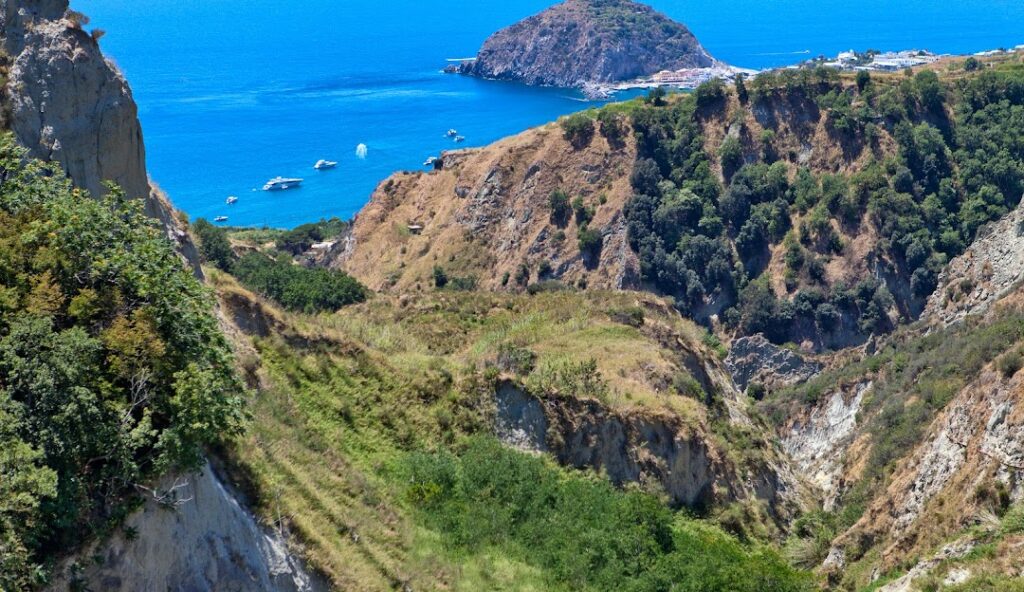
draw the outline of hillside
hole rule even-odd
[[[763,428],[751,421],[715,354],[701,342],[704,333],[654,297],[626,292],[554,293],[534,296],[441,291],[416,297],[378,297],[331,314],[309,315],[288,312],[246,290],[228,275],[208,270],[243,354],[247,375],[257,389],[250,432],[232,448],[231,457],[250,485],[261,511],[300,541],[307,557],[340,589],[381,590],[402,586],[420,589],[603,590],[628,584],[654,591],[656,579],[695,577],[695,582],[733,581],[742,589],[761,590],[755,574],[779,578],[772,590],[802,590],[802,579],[757,541],[771,540],[803,505],[801,483],[782,465],[779,450],[763,439]],[[687,507],[705,518],[700,520],[669,512],[665,507]],[[639,546],[624,545],[623,533],[636,527]],[[585,516],[571,509],[580,495],[587,498]],[[718,551],[729,557],[715,565],[703,561]],[[745,539],[740,545],[721,531],[722,526]]]
[[[578,87],[590,83],[604,83],[632,80],[661,71],[712,66],[715,62],[686,27],[645,5],[629,0],[567,0],[540,13],[493,34],[485,42],[475,60],[462,64],[461,73],[486,78],[517,81],[532,85]]]
[[[796,342],[816,350],[854,345],[919,316],[945,264],[964,250],[980,227],[1014,208],[1024,193],[1022,154],[1015,141],[1019,72],[1009,65],[967,76],[956,61],[945,72],[869,76],[858,81],[826,69],[785,71],[742,82],[738,92],[710,82],[691,95],[628,103],[577,115],[482,149],[447,153],[442,171],[398,176],[383,182],[358,218],[335,264],[382,290],[425,289],[434,265],[453,276],[467,276],[486,289],[515,290],[539,280],[560,280],[564,285],[648,289],[673,296],[682,312],[729,335],[764,333],[775,343]],[[423,227],[420,235],[410,234],[409,225]]]

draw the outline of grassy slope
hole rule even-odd
[[[270,337],[240,340],[246,370],[261,387],[253,404],[250,430],[231,450],[236,470],[247,476],[262,515],[273,524],[297,534],[309,558],[342,589],[381,590],[408,584],[414,589],[499,590],[580,589],[559,575],[567,559],[543,555],[532,546],[492,533],[479,545],[460,544],[458,534],[437,521],[443,509],[413,504],[410,497],[408,476],[414,454],[465,454],[479,448],[467,435],[485,430],[488,424],[487,393],[490,384],[481,369],[503,343],[515,342],[538,353],[537,367],[558,360],[600,357],[600,371],[609,383],[608,403],[618,407],[655,409],[703,422],[707,410],[697,401],[670,393],[655,377],[680,372],[673,352],[652,341],[644,332],[616,321],[607,313],[645,303],[647,323],[671,326],[684,341],[703,355],[713,355],[697,341],[701,332],[648,296],[625,293],[554,293],[526,296],[446,292],[400,301],[381,297],[333,315],[310,316],[268,311],[278,328]],[[686,541],[699,540],[720,548],[726,567],[748,561],[747,571],[782,569],[768,554],[753,556],[719,530],[679,516],[671,519],[671,530]],[[614,508],[622,494],[580,472],[564,470],[517,452],[502,461],[537,476],[579,488]],[[221,294],[245,294],[228,275],[210,271],[211,280]],[[598,524],[582,524],[580,533],[607,542],[619,537],[593,533]],[[467,508],[487,509],[477,491],[466,500]],[[484,447],[489,462],[501,462],[501,455]],[[553,516],[579,524],[556,509]],[[545,519],[536,528],[551,528]]]

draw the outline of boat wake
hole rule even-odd
[[[778,56],[799,55],[803,55],[812,54],[811,50],[807,49],[807,50],[788,52],[778,52],[758,53],[752,55],[759,56]]]

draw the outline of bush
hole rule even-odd
[[[199,247],[200,255],[204,261],[211,263],[220,269],[226,271],[230,271],[235,259],[226,230],[216,227],[205,219],[199,217],[191,227],[199,241]]]
[[[1024,365],[1024,357],[1019,349],[1017,349],[1006,353],[998,358],[996,366],[1005,378],[1012,378]]]
[[[606,481],[559,469],[540,457],[513,451],[489,437],[471,437],[459,457],[448,453],[410,454],[403,466],[406,496],[428,527],[441,533],[445,543],[461,550],[491,548],[544,571],[552,589],[698,592],[702,591],[767,592],[812,591],[811,579],[789,567],[777,554],[766,548],[745,547],[719,529],[668,511],[656,497],[635,491],[620,491]]]
[[[432,276],[435,287],[439,289],[446,287],[449,281],[448,277],[444,269],[439,266],[434,266],[432,273]]]
[[[726,96],[725,85],[721,79],[716,78],[700,84],[694,92],[697,106],[701,108],[707,108],[717,106],[722,104]]]
[[[562,226],[568,223],[569,217],[572,210],[568,195],[563,191],[559,189],[552,192],[549,196],[548,204],[551,211],[550,218],[553,223],[559,226]]]
[[[693,376],[686,372],[678,372],[673,376],[672,385],[673,389],[678,395],[692,398],[703,402],[706,396],[702,386]]]
[[[744,159],[742,146],[737,138],[730,136],[724,141],[719,149],[719,154],[721,166],[727,177],[729,177],[743,165]]]
[[[358,281],[343,272],[325,269],[311,269],[292,264],[288,259],[273,259],[261,253],[248,253],[235,264],[234,274],[243,284],[254,291],[279,303],[288,309],[311,314],[326,311],[334,311],[344,306],[364,301],[369,293]]]
[[[626,128],[622,120],[623,118],[612,109],[604,108],[598,112],[597,120],[600,123],[601,133],[608,141],[611,146],[617,147],[622,145],[626,132]]]
[[[579,250],[584,256],[595,260],[600,254],[603,247],[603,237],[600,231],[585,226],[579,230],[578,235]]]
[[[78,547],[102,529],[114,525],[137,502],[138,485],[148,484],[172,468],[198,468],[203,449],[240,432],[244,388],[235,374],[230,348],[219,330],[210,295],[185,267],[158,226],[143,214],[141,201],[127,199],[118,188],[99,201],[73,189],[60,168],[31,161],[8,134],[0,142],[0,258],[3,262],[3,313],[0,317],[0,504],[0,590],[34,589],[42,563]]]
[[[535,369],[536,354],[528,349],[509,343],[504,343],[499,346],[497,354],[496,363],[497,367],[503,371],[512,373],[523,376],[527,375]]]
[[[590,143],[594,133],[594,123],[590,116],[584,113],[578,113],[566,117],[561,120],[560,124],[563,130],[564,138],[570,142],[574,148],[579,149],[586,147]]]

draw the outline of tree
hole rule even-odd
[[[963,65],[965,71],[969,72],[973,72],[982,69],[984,65],[980,61],[973,57],[968,57],[965,61]]]
[[[594,133],[594,123],[591,117],[585,113],[577,113],[564,118],[560,121],[565,139],[569,141],[576,150],[581,149],[589,145]]]
[[[737,95],[739,101],[744,104],[748,103],[749,96],[745,81],[745,76],[742,74],[737,74],[735,78],[735,88]]]
[[[605,137],[613,148],[622,147],[626,131],[622,121],[622,117],[612,109],[607,107],[599,110],[597,118],[600,125],[601,134]]]
[[[189,469],[199,466],[202,450],[240,432],[244,388],[235,373],[230,348],[220,331],[209,294],[185,267],[155,223],[143,215],[142,206],[115,187],[100,201],[72,189],[61,169],[33,161],[6,135],[0,143],[0,236],[0,258],[4,263],[4,314],[0,319],[0,518],[0,589],[21,589],[42,559],[79,545],[133,505],[136,487],[173,467]]]
[[[600,231],[584,226],[578,232],[578,244],[580,252],[586,258],[594,260],[599,256],[603,245],[603,237]]]
[[[857,87],[860,92],[864,92],[866,88],[870,85],[872,80],[869,72],[865,70],[859,70],[856,76],[856,83]]]
[[[739,140],[733,136],[729,136],[723,142],[719,149],[719,155],[722,169],[727,179],[742,166],[744,161],[743,150]]]
[[[439,266],[434,266],[432,274],[434,284],[436,288],[441,289],[445,287],[448,283],[448,277],[444,270]]]
[[[204,218],[200,218],[191,226],[200,242],[200,256],[206,261],[213,264],[222,270],[229,271],[234,261],[235,257],[225,230],[214,226]]]
[[[569,197],[562,189],[556,189],[549,196],[548,204],[551,211],[550,220],[558,226],[564,226],[568,221],[571,210]]]

